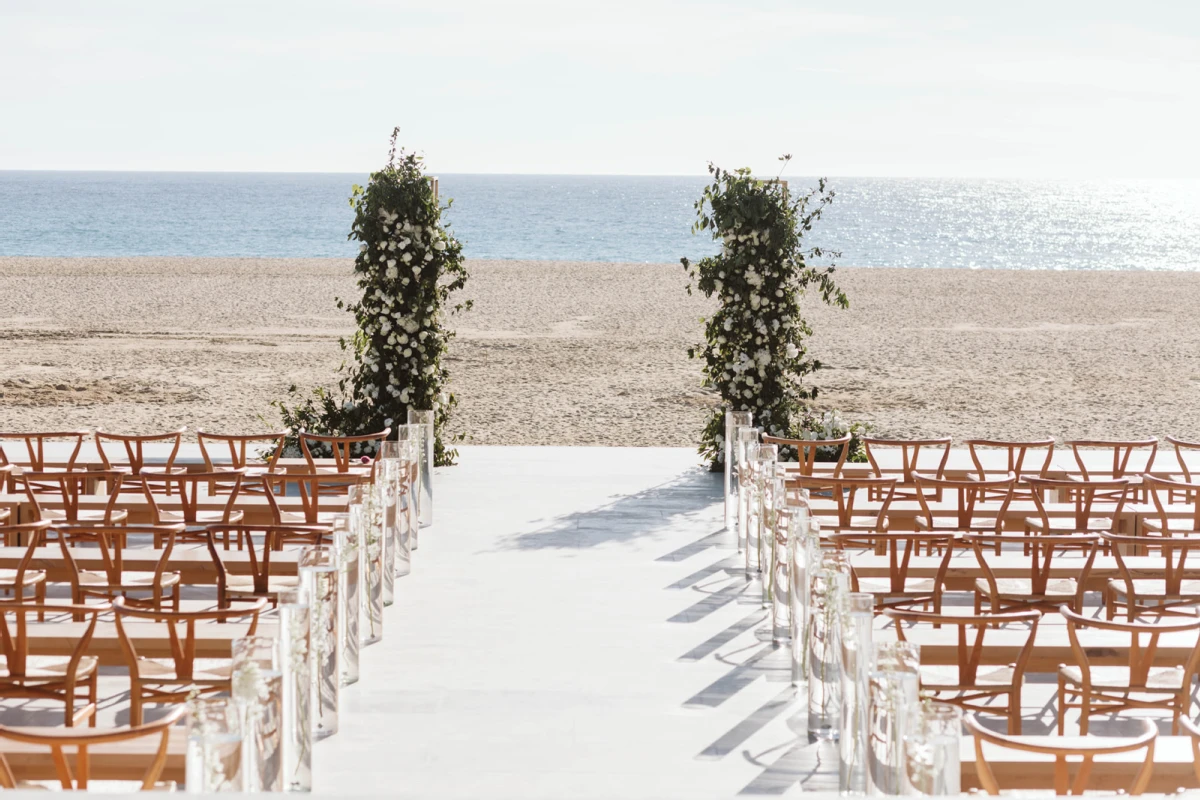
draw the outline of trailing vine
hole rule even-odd
[[[418,155],[397,149],[398,128],[393,131],[387,166],[371,175],[366,188],[354,185],[349,201],[356,215],[348,238],[361,242],[354,269],[361,298],[350,304],[339,298],[336,305],[353,313],[358,329],[350,340],[341,339],[341,348],[351,354],[351,363],[343,363],[336,392],[319,387],[290,406],[281,400],[273,403],[290,429],[324,434],[351,435],[374,432],[406,422],[408,409],[435,410],[435,460],[438,465],[452,465],[457,455],[445,430],[458,398],[448,390],[449,372],[443,363],[453,332],[446,327],[447,315],[470,308],[471,301],[454,302],[453,295],[464,287],[468,278],[459,241],[450,234],[440,215],[450,207],[440,205]],[[300,391],[293,385],[288,393],[294,400]]]
[[[819,360],[809,356],[806,341],[813,331],[801,312],[800,301],[807,291],[815,291],[825,303],[846,308],[849,300],[833,279],[834,267],[809,266],[808,260],[840,254],[806,246],[805,238],[835,195],[822,178],[816,189],[791,197],[784,182],[754,178],[747,167],[730,172],[709,163],[712,181],[695,204],[697,216],[693,232],[711,231],[713,239],[721,242],[721,252],[693,263],[686,258],[680,259],[689,277],[688,293],[695,287],[707,297],[718,299],[717,311],[705,321],[706,344],[701,348],[689,348],[689,358],[703,358],[705,385],[715,388],[728,408],[753,411],[755,425],[772,435],[796,437],[809,402],[817,397],[817,387],[804,384],[804,379],[822,366]],[[699,451],[715,470],[724,462],[724,412],[716,409],[703,430]],[[780,158],[786,167],[791,155]]]

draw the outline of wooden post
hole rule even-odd
[[[431,184],[433,197],[435,204],[438,202],[439,196],[439,179],[435,176],[429,176],[429,180]]]

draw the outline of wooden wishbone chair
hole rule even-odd
[[[867,533],[882,533],[888,529],[889,523],[887,513],[893,498],[897,481],[896,477],[872,478],[831,478],[801,475],[788,477],[785,481],[786,490],[803,489],[808,490],[812,500],[819,501],[829,498],[837,503],[836,515],[831,517],[828,512],[815,507],[810,511],[812,518],[819,522],[823,534],[852,532]],[[872,494],[881,498],[878,509],[873,511],[856,508],[857,500],[868,498]]]
[[[193,688],[204,694],[231,690],[232,658],[196,659],[196,623],[219,622],[250,616],[252,620],[246,635],[251,637],[256,633],[259,614],[266,607],[266,600],[261,598],[248,608],[199,611],[169,611],[131,608],[122,597],[113,602],[117,632],[130,674],[130,725],[140,725],[143,721],[143,706],[147,703],[173,703],[185,701]],[[133,639],[125,626],[130,619],[155,623],[163,627],[164,638],[169,640],[172,656],[168,658],[152,658],[138,655]],[[184,626],[182,637],[178,628],[179,624]]]
[[[0,641],[6,660],[6,666],[0,669],[0,698],[34,698],[59,700],[65,704],[65,723],[69,728],[86,719],[94,726],[97,695],[98,658],[86,654],[94,632],[98,614],[112,609],[109,604],[77,605],[47,605],[38,603],[0,602]],[[76,640],[70,656],[31,655],[29,651],[27,614],[35,613],[42,619],[47,611],[51,613],[71,613],[85,618],[86,622],[82,632]],[[75,707],[76,691],[86,687],[88,702],[81,710]],[[14,618],[10,627],[9,616]]]
[[[26,472],[21,475],[21,481],[30,504],[35,521],[48,520],[54,525],[64,524],[78,526],[95,524],[109,526],[124,524],[129,512],[116,506],[124,475],[115,471],[73,471],[69,472]],[[80,507],[82,498],[99,496],[90,494],[89,490],[92,484],[101,481],[109,488],[102,510],[91,510]]]
[[[256,602],[261,598],[275,605],[281,592],[295,590],[299,584],[297,575],[271,574],[272,554],[282,552],[284,540],[292,544],[305,545],[329,544],[330,530],[321,527],[257,526],[241,526],[213,525],[207,529],[209,551],[217,571],[218,608],[231,608],[232,602]],[[249,572],[231,570],[216,545],[216,540],[222,536],[227,540],[231,536],[245,542],[249,560]]]
[[[1186,459],[1186,453],[1190,451],[1200,451],[1200,442],[1186,440],[1171,436],[1166,436],[1165,440],[1173,445],[1176,458],[1180,470],[1181,480],[1186,483],[1195,483],[1194,478],[1200,475],[1193,476],[1193,471]],[[1168,478],[1179,480],[1175,475],[1167,475]],[[1174,503],[1174,496],[1170,496],[1169,501]]]
[[[953,552],[954,534],[939,532],[896,532],[862,533],[836,533],[828,537],[839,550],[865,549],[876,554],[887,554],[889,558],[889,577],[885,579],[875,578],[860,578],[854,570],[851,558],[851,579],[852,591],[870,593],[874,596],[876,609],[916,605],[931,605],[935,613],[940,612],[946,574]],[[935,548],[943,552],[937,575],[933,579],[909,577],[911,556],[918,555],[922,545],[930,551]]]
[[[11,475],[13,471],[13,466],[8,464],[0,465],[0,489],[8,489],[10,493],[14,493],[9,483]],[[12,510],[9,508],[0,508],[0,526],[8,521],[12,516]]]
[[[26,468],[34,472],[55,471],[53,462],[49,469],[46,462],[45,447],[46,441],[52,439],[74,440],[74,445],[66,463],[62,466],[62,471],[74,471],[84,439],[90,435],[87,430],[80,431],[13,433],[0,433],[0,466],[9,465]],[[15,452],[6,451],[4,441],[22,441],[25,446],[25,458],[18,457]],[[8,483],[8,493],[16,493],[15,472]],[[0,487],[5,482],[0,479]]]
[[[917,517],[915,523],[917,530],[968,533],[1003,534],[1003,522],[1015,489],[1016,477],[1013,472],[1001,477],[978,480],[940,478],[915,472],[913,476],[923,516]],[[939,519],[935,517],[929,503],[929,497],[936,497],[949,494],[955,497],[956,518]],[[978,507],[988,502],[998,502],[1000,506],[993,511],[984,511]]]
[[[1142,518],[1140,532],[1150,537],[1174,536],[1178,534],[1200,533],[1200,483],[1159,478],[1147,474],[1142,477],[1143,485],[1154,506],[1153,516]],[[1176,512],[1187,511],[1186,516],[1180,517]],[[1167,496],[1164,504],[1163,493]]]
[[[1010,498],[1020,500],[1032,500],[1032,492],[1024,485],[1026,477],[1046,478],[1052,463],[1055,444],[1055,439],[1051,439],[1023,441],[1010,441],[979,439],[971,439],[964,442],[967,447],[976,470],[976,477],[981,480],[986,479],[989,474],[1015,474],[1017,483]],[[981,452],[989,450],[1006,450],[1006,466],[1001,470],[988,471],[983,463]],[[1043,449],[1046,452],[1039,465],[1036,452]],[[1027,469],[1026,460],[1028,455],[1030,462]]]
[[[988,599],[991,613],[1032,609],[1055,612],[1064,602],[1081,611],[1087,580],[1097,553],[1099,537],[1089,534],[1043,534],[1032,537],[1017,535],[967,534],[960,538],[973,548],[984,577],[975,581],[975,614],[981,614],[984,598]],[[1026,546],[1029,560],[1029,577],[1013,578],[997,578],[989,559],[998,544],[1002,551],[1005,544]],[[1054,577],[1054,554],[1079,550],[1083,563],[1071,571],[1071,577]]]
[[[1071,448],[1081,477],[1084,481],[1128,478],[1132,487],[1136,490],[1140,489],[1140,475],[1152,471],[1159,441],[1153,437],[1148,439],[1123,441],[1113,440],[1073,440],[1065,443]],[[1085,449],[1111,450],[1112,460],[1110,468],[1088,469],[1083,453]],[[1144,465],[1131,465],[1131,457],[1134,451],[1148,450],[1147,460]]]
[[[0,526],[7,547],[14,540],[21,540],[25,542],[25,551],[15,569],[0,569],[0,591],[19,603],[24,601],[27,590],[32,590],[32,597],[36,603],[44,604],[46,596],[46,574],[44,570],[29,569],[38,548],[43,544],[46,532],[51,524],[48,520],[14,525]],[[39,620],[44,620],[44,613],[39,616]]]
[[[781,448],[789,447],[796,450],[799,474],[812,477],[821,448],[836,449],[837,456],[831,473],[833,477],[839,477],[849,452],[849,448],[852,438],[849,433],[844,436],[832,439],[795,439],[763,435],[761,440],[765,444],[775,444]],[[825,459],[826,464],[830,460]]]
[[[170,443],[173,447],[164,463],[155,465],[163,472],[184,472],[183,468],[175,468],[174,461],[182,444],[182,437],[187,427],[182,427],[176,430],[159,434],[137,435],[112,434],[96,430],[94,434],[95,441],[104,470],[115,470],[131,475],[140,475],[146,465],[145,445],[159,442]],[[123,447],[125,454],[125,460],[111,460],[104,446],[106,442]],[[128,491],[137,491],[136,482],[128,482],[125,486]]]
[[[964,719],[967,728],[974,737],[977,775],[982,788],[988,795],[999,795],[1001,790],[994,771],[984,752],[984,743],[1012,750],[1054,757],[1054,784],[1051,788],[1057,796],[1080,795],[1088,791],[1088,782],[1096,758],[1144,750],[1146,754],[1127,791],[1129,795],[1141,795],[1148,785],[1153,771],[1155,742],[1158,733],[1156,727],[1148,720],[1139,720],[1141,733],[1133,737],[1089,737],[1007,736],[990,730],[983,726],[973,714]],[[1070,776],[1071,762],[1078,758],[1078,770],[1073,781]]]
[[[385,440],[392,430],[390,426],[379,432],[354,436],[334,436],[313,434],[302,430],[298,434],[301,451],[307,463],[310,473],[330,471],[317,465],[313,450],[322,453],[326,450],[330,452],[335,463],[335,472],[342,474],[350,472],[352,467],[361,466],[369,466],[371,462],[355,461],[362,457],[372,457],[378,452],[379,444]]]
[[[1191,744],[1193,756],[1193,769],[1196,775],[1198,781],[1200,781],[1200,726],[1188,716],[1186,715],[1181,717],[1180,722],[1185,735],[1189,737]]]
[[[241,490],[253,493],[263,492],[260,479],[262,474],[275,472],[278,461],[283,451],[287,437],[292,433],[286,430],[268,434],[246,435],[226,435],[209,433],[198,429],[196,435],[207,473],[215,473],[227,470],[244,470]],[[214,446],[219,450],[228,450],[230,467],[216,463],[209,451],[209,446]],[[247,451],[251,444],[271,448],[271,454],[264,464],[257,453]],[[214,490],[228,490],[227,485],[218,483],[214,485]]]
[[[68,570],[73,603],[83,604],[89,596],[112,600],[119,596],[129,605],[157,610],[164,609],[168,589],[171,610],[179,611],[181,575],[177,572],[167,572],[167,567],[178,535],[186,531],[183,524],[132,528],[80,527],[63,527],[58,529],[59,541]],[[122,545],[127,533],[147,533],[163,543],[155,569],[151,571],[126,570],[124,563]],[[149,593],[149,598],[132,598],[130,592],[142,594]]]
[[[888,475],[898,475],[898,480],[894,500],[915,500],[918,492],[915,486],[914,475],[918,470],[939,479],[943,478],[948,461],[952,439],[948,437],[925,439],[895,440],[864,437],[862,441],[865,454],[875,477],[879,478]],[[879,456],[891,448],[899,448],[902,463],[899,469],[880,467]],[[920,463],[923,448],[928,453],[932,453],[936,461],[931,464],[927,459],[925,464]],[[940,502],[940,493],[931,498]],[[872,499],[879,499],[873,493]]]
[[[92,780],[91,756],[104,759],[104,752],[94,752],[93,748],[104,750],[106,746],[145,738],[160,737],[157,749],[147,756],[147,764],[141,779],[141,790],[173,788],[173,784],[165,787],[158,783],[167,761],[171,730],[185,714],[187,707],[180,705],[152,722],[141,725],[107,729],[72,729],[48,730],[44,728],[0,726],[0,740],[4,740],[49,748],[55,767],[56,777],[62,789],[87,791],[94,783],[105,783],[104,779]],[[0,786],[6,789],[31,788],[43,788],[41,784],[20,781],[0,747]],[[75,748],[73,772],[67,748]]]
[[[205,530],[212,524],[237,525],[244,517],[244,512],[236,507],[245,470],[241,468],[218,472],[193,473],[177,472],[160,472],[146,469],[138,476],[155,526],[183,524],[186,531],[178,536],[178,540],[191,540],[206,541]],[[206,511],[199,508],[200,501],[204,496],[225,498],[222,506],[219,510]],[[179,503],[179,511],[165,509],[160,506],[163,495]],[[223,482],[229,491],[224,495],[213,494],[212,488],[217,481]],[[224,545],[227,550],[230,544],[227,540]],[[206,490],[207,495],[201,493],[201,487]]]
[[[1162,564],[1153,577],[1138,577],[1125,562],[1125,550],[1134,551],[1147,545],[1146,537],[1100,534],[1108,544],[1118,568],[1121,577],[1108,580],[1104,595],[1107,619],[1113,620],[1118,609],[1124,609],[1129,622],[1144,614],[1181,614],[1188,617],[1195,616],[1195,606],[1200,605],[1200,557],[1192,558],[1190,573],[1187,561],[1192,552],[1200,553],[1200,531],[1151,538],[1152,547],[1160,549]]]
[[[1029,477],[1026,482],[1032,490],[1037,516],[1024,518],[1025,534],[1117,533],[1123,508],[1132,482],[1127,478],[1104,480],[1079,479],[1073,480],[1043,479]],[[1046,505],[1048,497],[1059,493],[1066,494],[1075,505],[1071,517],[1050,517]]]
[[[326,472],[309,473],[266,474],[261,477],[276,526],[311,526],[324,525],[331,522],[331,512],[321,510],[320,500],[331,496],[346,494],[356,485],[366,482],[366,478],[353,473],[341,474]],[[301,511],[286,511],[279,505],[279,499],[288,495],[287,487],[295,484],[301,504]]]
[[[1021,693],[1025,674],[1033,649],[1041,613],[1034,610],[1005,613],[971,615],[931,613],[906,609],[884,609],[883,614],[893,620],[899,641],[907,641],[907,635],[915,626],[948,627],[957,629],[957,657],[955,666],[921,666],[919,670],[920,687],[923,693],[933,693],[938,701],[954,704],[968,711],[999,715],[1007,718],[1008,734],[1020,734],[1022,726],[1021,709]],[[1018,626],[1028,624],[1028,635],[1015,662],[1007,665],[981,665],[987,629],[1010,624]],[[968,629],[975,631],[968,643]],[[1005,705],[998,706],[992,701],[1003,700]]]
[[[1200,632],[1200,617],[1166,617],[1144,618],[1138,621],[1103,620],[1081,615],[1065,605],[1058,609],[1066,621],[1074,664],[1060,666],[1058,673],[1059,694],[1058,729],[1061,735],[1065,725],[1064,715],[1067,708],[1081,708],[1080,731],[1086,735],[1091,714],[1113,713],[1124,710],[1157,708],[1172,711],[1172,735],[1178,734],[1180,719],[1189,709],[1191,687],[1200,665],[1200,638],[1193,647],[1184,665],[1154,667],[1159,638],[1164,634]],[[1080,643],[1079,630],[1088,629],[1129,634],[1127,666],[1092,666],[1087,649]],[[1106,653],[1114,650],[1111,637],[1106,637],[1102,648]],[[1079,698],[1079,703],[1071,703],[1072,698]]]

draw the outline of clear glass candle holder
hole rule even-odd
[[[725,417],[725,429],[724,450],[722,454],[724,468],[725,528],[736,532],[737,516],[736,448],[737,444],[736,436],[738,427],[752,427],[752,412],[727,410]]]
[[[735,479],[738,488],[737,501],[737,520],[736,529],[738,553],[748,548],[746,544],[749,530],[751,510],[753,506],[753,480],[750,469],[751,449],[759,444],[762,429],[740,425],[736,430]]]
[[[435,436],[435,413],[431,410],[420,410],[409,408],[408,413],[408,423],[420,426],[420,488],[417,505],[421,528],[433,524],[433,479]]]
[[[338,708],[341,677],[338,660],[339,650],[339,562],[336,547],[321,545],[302,547],[299,557],[300,583],[310,601],[310,641],[314,657],[310,660],[313,691],[313,734],[315,739],[320,740],[336,733],[338,728]]]
[[[283,675],[280,651],[280,641],[277,637],[255,636],[234,639],[232,643],[232,694],[242,712],[243,730],[243,770],[245,790],[249,792],[283,792]]]
[[[185,791],[194,794],[227,793],[240,793],[245,791],[243,771],[243,738],[242,715],[236,702],[232,697],[193,697],[188,702],[187,737],[185,761]]]
[[[869,721],[869,683],[874,652],[873,643],[874,597],[869,593],[853,592],[843,595],[839,616],[839,642],[841,653],[841,720],[839,740],[839,789],[842,794],[862,795],[867,792],[866,757],[868,744],[867,729]]]
[[[407,507],[410,513],[408,547],[410,554],[418,549],[419,541],[419,529],[422,525],[420,517],[420,505],[424,476],[427,471],[432,478],[432,461],[427,469],[424,461],[426,454],[424,450],[425,426],[418,424],[406,424],[397,427],[398,440],[404,446],[402,451],[409,455],[404,458],[410,470],[405,479],[410,487]]]
[[[955,706],[924,699],[911,712],[905,741],[908,781],[914,793],[924,796],[948,796],[961,794],[961,747],[962,729],[961,710]]]
[[[361,543],[365,535],[366,521],[366,510],[362,492],[354,492],[348,515],[336,515],[334,522],[334,542],[338,557],[338,628],[340,632],[338,640],[338,660],[340,672],[340,686],[346,686],[356,683],[360,678],[360,637],[359,632],[362,598]]]
[[[303,589],[281,591],[278,598],[279,633],[282,658],[283,686],[283,789],[289,792],[308,792],[312,791],[313,699],[313,681],[310,668],[311,646],[311,631],[308,599]]]
[[[809,607],[807,680],[809,741],[836,740],[840,733],[841,675],[838,610],[841,595],[848,592],[848,584],[843,575],[834,569],[823,566],[817,570],[811,583],[812,589]]]
[[[890,642],[875,644],[875,658],[869,682],[868,701],[868,793],[879,795],[903,795],[913,793],[907,774],[905,740],[912,710],[917,704],[919,684],[919,648],[911,643]]]

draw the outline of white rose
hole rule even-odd
[[[437,251],[443,251],[446,249],[446,245],[444,241],[439,240],[433,244],[433,249]]]
[[[795,344],[791,343],[788,343],[785,351],[787,358],[792,359],[796,358],[799,354],[799,351]]]
[[[412,253],[404,253],[402,258],[406,264],[411,262],[412,258]]]

